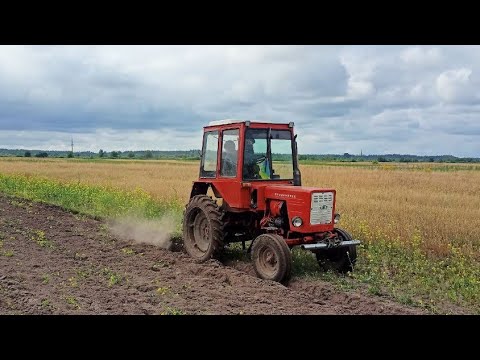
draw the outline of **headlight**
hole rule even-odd
[[[336,224],[338,223],[340,219],[340,215],[339,213],[335,213],[334,219],[334,223]]]
[[[299,227],[303,224],[303,220],[299,217],[296,217],[292,219],[292,223],[294,227]]]

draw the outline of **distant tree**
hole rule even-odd
[[[432,157],[430,157],[429,160],[429,162],[435,162],[435,159]]]
[[[148,152],[147,150],[144,156],[146,159],[150,159],[153,158],[153,154],[152,151],[148,150]]]
[[[67,156],[67,158],[73,158],[74,156],[73,152],[69,152]]]
[[[135,157],[135,153],[131,152],[129,152],[128,155],[129,158],[134,158]]]
[[[119,152],[113,151],[111,153],[111,157],[114,158],[118,158],[119,154]]]
[[[344,155],[343,156],[348,158],[349,156],[350,158],[350,154],[348,153],[344,153]]]
[[[100,149],[99,152],[99,157],[102,158],[105,156],[105,153],[103,149]]]
[[[31,157],[31,152],[30,151],[26,151],[24,154],[24,157]]]
[[[48,153],[44,152],[39,152],[41,153],[38,153],[34,156],[40,158],[44,158],[48,157]]]
[[[378,157],[377,160],[379,162],[388,162],[388,160],[384,157]]]

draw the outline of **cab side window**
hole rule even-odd
[[[223,131],[222,148],[222,153],[220,175],[224,177],[236,177],[237,173],[238,154],[239,142],[239,129],[232,130],[227,130]]]
[[[205,132],[203,141],[202,154],[200,177],[212,178],[216,178],[217,161],[218,145],[218,131]]]

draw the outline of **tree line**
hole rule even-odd
[[[53,157],[58,158],[88,158],[92,159],[96,158],[115,159],[161,159],[184,160],[199,160],[201,155],[201,150],[177,150],[167,151],[153,150],[131,151],[110,151],[101,149],[97,152],[85,151],[78,152],[50,150],[51,151],[20,149],[0,149],[0,156],[34,157],[41,158]],[[450,155],[416,155],[406,154],[356,155],[346,153],[342,154],[299,154],[299,161],[350,162],[442,162],[476,163],[480,162],[480,158],[470,157],[458,157]],[[273,161],[287,161],[292,157],[288,154],[273,154]]]

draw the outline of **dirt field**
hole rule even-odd
[[[422,314],[421,310],[409,308],[380,297],[358,292],[342,292],[325,282],[293,279],[288,287],[251,276],[251,267],[244,263],[233,266],[226,266],[214,260],[204,264],[197,264],[181,251],[169,251],[150,245],[132,243],[117,239],[109,233],[108,228],[103,222],[67,212],[57,207],[0,195],[0,314]]]

